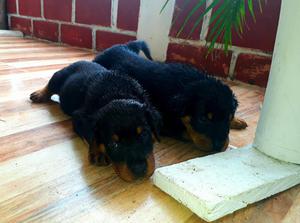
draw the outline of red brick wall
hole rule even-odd
[[[253,21],[251,15],[247,15],[247,23],[242,38],[234,33],[232,39],[233,47],[226,56],[221,50],[215,50],[212,55],[206,56],[207,52],[205,47],[206,43],[205,27],[203,29],[202,22],[192,35],[188,36],[189,32],[197,18],[192,17],[190,21],[186,26],[179,36],[177,36],[179,30],[187,12],[199,0],[193,0],[189,1],[188,5],[183,5],[188,1],[182,0],[176,0],[175,10],[173,17],[173,26],[170,31],[171,40],[168,48],[167,57],[167,61],[175,61],[189,63],[208,72],[217,76],[228,77],[232,79],[237,79],[252,84],[262,86],[266,86],[270,69],[272,53],[274,46],[280,11],[281,0],[267,1],[267,5],[263,9],[263,13],[261,13],[257,1],[255,1],[254,8],[256,12],[256,22]],[[197,11],[202,12],[206,8],[202,7]],[[211,27],[206,28],[208,34]]]
[[[141,0],[18,0],[7,0],[7,8],[9,15],[9,22],[11,29],[21,30],[25,34],[52,41],[60,42],[80,47],[101,50],[118,43],[122,43],[136,39]],[[281,0],[267,1],[267,6],[263,8],[263,12],[261,15],[258,4],[254,5],[256,13],[256,22],[253,21],[250,15],[247,15],[247,25],[242,39],[237,35],[233,33],[233,46],[226,55],[222,50],[216,50],[208,56],[206,46],[207,42],[206,37],[209,32],[211,27],[201,22],[193,34],[189,36],[189,32],[198,17],[192,17],[190,21],[180,35],[177,35],[183,21],[191,7],[199,0],[176,0],[173,16],[173,24],[169,31],[169,43],[166,61],[176,61],[188,63],[217,76],[234,79],[261,86],[266,86],[270,69],[272,53],[274,45],[280,10]],[[206,8],[202,7],[197,11],[202,12]],[[189,1],[188,5],[184,4]]]
[[[118,1],[110,0],[103,0],[99,1],[93,0],[7,0],[7,6],[10,28],[24,32],[24,34],[52,41],[65,43],[75,46],[86,48],[91,48],[99,50],[109,47],[114,44],[121,43],[136,39],[137,26],[138,22],[140,0],[119,0],[119,5],[112,5]],[[115,6],[119,10],[113,10]]]

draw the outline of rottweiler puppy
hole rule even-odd
[[[108,70],[96,63],[84,61],[79,61],[55,73],[43,89],[34,92],[29,96],[33,102],[38,103],[49,101],[52,94],[58,94],[60,98],[60,106],[64,113],[71,116],[73,124],[74,130],[77,134],[88,142],[89,146],[89,158],[90,162],[100,165],[106,165],[111,162],[115,171],[120,177],[126,181],[131,181],[138,177],[148,177],[152,175],[155,167],[155,163],[153,153],[153,146],[154,138],[158,140],[158,133],[161,121],[160,115],[157,111],[150,103],[142,87],[135,80],[124,74],[120,75],[112,71]]]
[[[219,80],[202,72],[191,66],[178,63],[164,63],[153,61],[149,49],[145,42],[141,41],[133,41],[126,44],[120,45],[116,45],[102,52],[95,57],[94,62],[100,64],[108,69],[112,69],[127,73],[139,82],[149,94],[154,105],[158,108],[162,115],[164,124],[161,133],[181,139],[189,139],[205,150],[223,151],[227,148],[229,140],[229,128],[241,129],[246,128],[247,124],[243,121],[234,117],[238,104],[236,97],[229,87]],[[141,50],[148,59],[146,59],[138,55]]]

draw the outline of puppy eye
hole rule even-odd
[[[142,127],[137,127],[136,131],[138,136],[139,135],[142,133],[143,129]]]
[[[112,137],[112,141],[114,142],[118,142],[119,140],[119,136],[115,134],[113,134]]]
[[[213,114],[212,113],[208,113],[207,116],[208,119],[211,120],[213,119]]]

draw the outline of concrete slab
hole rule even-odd
[[[0,30],[0,36],[3,37],[23,37],[23,33],[19,31],[7,30]]]
[[[160,168],[155,171],[153,178],[154,184],[162,190],[190,209],[200,217],[207,221],[213,221],[257,201],[261,200],[291,187],[300,183],[300,165],[293,164],[280,161],[267,156],[250,146],[240,149],[234,149],[229,151],[191,160],[177,164]]]

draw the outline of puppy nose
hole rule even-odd
[[[147,171],[147,164],[146,160],[138,160],[140,161],[136,161],[130,165],[128,165],[129,169],[131,170],[135,177],[141,177],[145,176],[145,175]]]
[[[225,141],[221,140],[223,141],[214,141],[213,144],[213,149],[216,151],[222,151],[225,144],[226,140]]]

